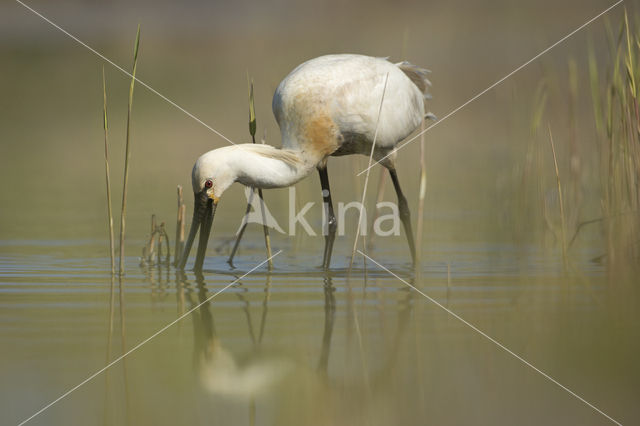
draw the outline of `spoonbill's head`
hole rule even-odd
[[[220,198],[225,190],[234,182],[235,178],[233,171],[225,159],[225,149],[218,149],[206,153],[199,157],[192,170],[192,184],[194,195],[194,210],[190,230],[179,266],[182,270],[185,265],[198,230],[200,230],[200,237],[194,270],[201,271],[216,208]]]

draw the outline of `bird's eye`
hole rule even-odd
[[[208,179],[205,182],[205,188],[209,189],[210,188],[214,185],[213,184],[212,180]]]

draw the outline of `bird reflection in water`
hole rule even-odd
[[[324,276],[324,322],[322,332],[312,337],[320,343],[311,362],[297,351],[276,354],[271,350],[272,345],[263,348],[263,339],[269,336],[267,325],[273,275],[266,274],[259,328],[252,325],[250,305],[241,283],[227,290],[234,293],[247,321],[247,336],[250,347],[249,353],[237,354],[225,341],[225,329],[216,328],[216,311],[216,300],[206,300],[212,296],[202,275],[196,275],[195,286],[191,286],[181,273],[177,283],[178,301],[183,300],[187,311],[201,305],[191,313],[194,336],[193,364],[198,387],[206,391],[201,396],[208,395],[234,413],[235,400],[248,408],[249,424],[256,424],[256,412],[276,417],[279,424],[298,424],[302,418],[305,424],[350,424],[361,422],[370,417],[367,412],[383,410],[397,370],[398,356],[404,346],[407,326],[410,322],[413,300],[412,292],[398,288],[395,309],[397,319],[392,341],[381,347],[377,355],[379,362],[371,363],[366,369],[367,380],[362,381],[358,374],[352,375],[347,372],[350,367],[341,364],[341,354],[331,354],[337,350],[350,352],[358,346],[350,344],[333,346],[337,306],[336,299],[337,293],[330,276]],[[343,298],[347,304],[357,302],[357,298]],[[350,310],[345,306],[345,313],[357,314],[357,310]],[[227,342],[238,337],[237,333],[227,337]],[[345,327],[354,323],[346,318]],[[367,357],[372,354],[360,354]]]
[[[229,349],[224,346],[216,331],[206,286],[201,273],[196,276],[198,292],[198,302],[194,302],[189,294],[189,302],[192,307],[201,304],[200,308],[193,312],[194,340],[194,363],[196,372],[203,388],[214,394],[240,398],[253,398],[262,394],[277,385],[291,373],[294,367],[294,363],[284,358],[262,356],[259,350],[264,328],[261,324],[259,338],[256,339],[251,326],[250,331],[254,349],[247,359],[240,361]],[[271,278],[267,276],[263,309],[262,324],[266,321],[266,316]],[[250,314],[245,302],[245,312],[247,316],[248,323],[251,324]],[[243,298],[242,293],[237,293]]]

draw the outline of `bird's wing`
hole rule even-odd
[[[420,124],[424,115],[424,96],[422,91],[401,68],[385,60],[365,57],[364,63],[347,70],[352,74],[336,86],[335,94],[330,101],[332,116],[342,133],[348,135],[359,135],[372,142],[378,125],[376,145],[384,147],[391,147],[414,131]]]
[[[283,147],[295,146],[293,134],[313,116],[326,112],[344,136],[372,141],[374,137],[380,104],[387,75],[388,79],[378,127],[377,146],[391,147],[411,133],[421,122],[424,116],[424,86],[428,84],[422,79],[422,69],[404,63],[395,65],[385,59],[359,55],[329,55],[310,60],[300,65],[289,74],[280,84],[274,95],[272,106],[283,136]]]

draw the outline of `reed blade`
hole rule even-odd
[[[130,151],[130,135],[131,119],[133,96],[136,78],[137,62],[139,50],[140,30],[140,24],[138,26],[134,48],[133,68],[131,74],[132,76],[129,91],[127,115],[126,134],[125,159],[123,186],[120,230],[119,265],[119,274],[124,275],[125,235],[126,214],[127,200],[128,178],[129,173]]]
[[[115,250],[114,231],[113,216],[111,196],[110,167],[108,135],[108,122],[107,107],[106,84],[105,71],[104,73],[104,65],[102,68],[103,98],[103,120],[104,138],[105,160],[106,190],[108,217],[109,238],[110,248],[110,257],[111,275],[115,274]]]

